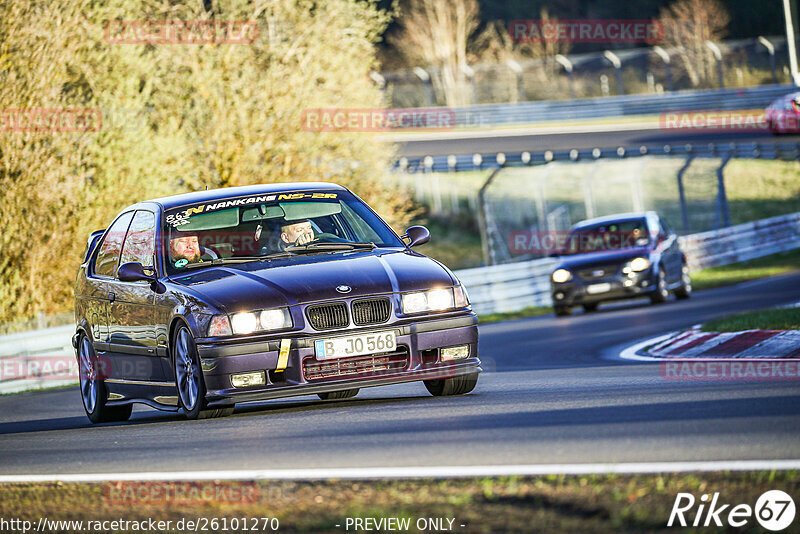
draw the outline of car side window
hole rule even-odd
[[[94,264],[94,274],[101,276],[114,277],[119,263],[120,255],[123,242],[134,213],[129,212],[120,216],[107,231],[99,248]]]
[[[136,211],[127,233],[121,255],[120,265],[129,262],[137,262],[146,267],[153,267],[154,254],[155,250],[155,232],[156,220],[155,216],[151,211]]]

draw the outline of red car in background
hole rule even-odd
[[[800,91],[780,97],[766,108],[766,120],[768,128],[773,134],[794,133],[800,133]]]

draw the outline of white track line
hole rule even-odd
[[[678,332],[671,332],[669,333],[642,341],[626,348],[620,352],[619,357],[622,359],[642,361],[665,361],[664,358],[640,355],[636,353],[641,349],[647,346],[654,345],[663,341],[676,334]]]
[[[557,474],[573,475],[596,474],[635,474],[716,471],[771,470],[800,470],[800,459],[780,460],[755,460],[613,463],[508,465],[488,466],[392,467],[306,469],[237,470],[164,472],[19,475],[0,475],[0,483],[63,482],[150,481],[252,480],[282,480],[377,479],[440,478],[516,476],[535,476]]]

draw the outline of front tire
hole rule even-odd
[[[666,276],[663,267],[660,267],[657,279],[657,285],[654,293],[650,297],[652,303],[656,304],[665,302],[668,298],[669,292],[666,280]]]
[[[682,269],[682,278],[681,285],[675,292],[676,298],[681,299],[687,299],[691,297],[692,289],[691,276],[690,278],[688,267],[686,264],[683,264]]]
[[[94,424],[106,422],[119,422],[126,421],[130,418],[132,411],[132,404],[120,406],[107,406],[108,392],[103,379],[105,374],[95,353],[91,342],[86,335],[81,335],[78,346],[79,380],[81,396],[86,414],[90,421]]]
[[[207,409],[206,389],[194,340],[187,326],[181,325],[176,329],[173,340],[173,360],[180,407],[182,408],[187,419],[194,420],[228,416],[233,413],[234,406]]]
[[[471,392],[476,386],[478,378],[478,373],[469,373],[471,374],[462,375],[447,379],[433,380],[425,380],[424,384],[427,390],[434,396],[443,396],[462,395]]]
[[[330,392],[318,393],[318,397],[323,400],[338,400],[351,398],[356,396],[359,392],[359,388]]]

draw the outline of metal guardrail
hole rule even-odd
[[[637,147],[600,148],[534,152],[498,152],[468,155],[426,156],[410,158],[400,157],[395,164],[394,169],[410,173],[421,172],[456,172],[491,169],[507,166],[528,166],[558,161],[597,160],[603,158],[626,158],[644,156],[679,156],[705,158],[775,159],[794,160],[800,159],[800,142],[759,142],[738,143],[734,142],[724,143],[645,145]]]
[[[691,270],[698,270],[752,259],[800,247],[800,213],[774,217],[728,227],[716,230],[679,237],[680,246],[686,255]]]
[[[558,101],[540,101],[498,104],[486,104],[453,108],[457,126],[474,127],[498,126],[552,121],[646,115],[654,115],[674,111],[725,110],[763,109],[776,99],[798,89],[790,83],[744,88],[697,90],[689,90],[653,95],[625,95]]]
[[[474,310],[478,313],[497,313],[517,311],[532,306],[548,306],[552,304],[550,296],[550,275],[557,261],[551,257],[529,261],[454,271],[459,279],[466,287]]]
[[[701,233],[679,237],[680,243],[691,269],[696,270],[755,258],[800,247],[800,212],[793,214],[775,217]],[[454,271],[468,289],[473,308],[479,314],[519,311],[526,307],[551,305],[549,276],[557,262],[552,258]],[[62,357],[75,361],[70,337],[74,332],[73,324],[47,329],[0,336],[0,370],[5,359],[35,363],[45,357]],[[0,394],[49,386],[75,383],[77,380],[56,380],[41,374],[25,379],[4,380],[0,374]]]
[[[0,394],[23,391],[76,383],[76,378],[57,378],[68,368],[73,369],[77,366],[71,341],[71,337],[75,331],[73,324],[45,329],[18,333],[0,336]]]

